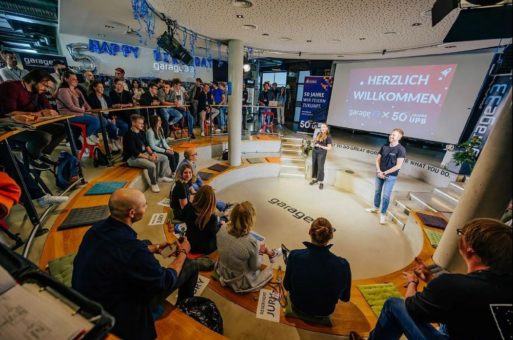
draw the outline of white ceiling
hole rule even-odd
[[[232,6],[230,0],[148,0],[154,7],[183,26],[200,34],[219,40],[240,39],[245,45],[263,51],[256,55],[281,58],[328,59],[370,59],[448,53],[497,46],[498,40],[492,40],[456,43],[449,50],[442,42],[457,16],[459,10],[454,10],[435,27],[431,27],[430,10],[435,0],[253,0],[253,7],[245,9]],[[61,0],[60,32],[126,43],[139,44],[140,37],[125,34],[127,26],[137,29],[141,27],[133,17],[130,0]],[[159,36],[166,28],[157,18],[156,32]],[[256,30],[245,30],[242,25],[257,25]],[[213,57],[217,57],[217,48],[211,45]],[[147,42],[150,47],[157,45],[153,39]],[[237,14],[244,15],[242,19],[236,18]],[[204,45],[204,41],[199,41],[199,46]],[[387,54],[381,54],[386,48]]]

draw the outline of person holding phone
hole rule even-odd
[[[176,219],[183,219],[183,209],[192,201],[196,191],[193,187],[193,183],[197,180],[193,170],[192,165],[185,163],[178,167],[175,177],[175,182],[170,194],[170,204]]]
[[[324,185],[323,181],[325,176],[324,168],[327,152],[332,149],[332,138],[329,133],[328,125],[324,123],[320,127],[320,132],[315,136],[313,141],[312,162],[312,180],[309,185],[313,185],[319,182],[319,189],[323,189]]]

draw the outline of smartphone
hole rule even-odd
[[[174,243],[162,249],[160,253],[161,255],[162,256],[166,258],[172,256],[176,253],[177,247],[175,243]]]

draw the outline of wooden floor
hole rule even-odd
[[[334,326],[330,328],[314,326],[298,320],[284,318],[283,313],[279,322],[295,327],[315,332],[343,335],[348,335],[350,331],[356,331],[362,335],[366,336],[374,326],[377,320],[376,316],[364,299],[357,286],[362,284],[393,283],[404,294],[402,272],[411,269],[414,264],[413,260],[410,265],[393,273],[370,279],[352,281],[351,303],[339,303],[333,316]],[[69,202],[67,206],[59,215],[49,233],[39,264],[40,268],[45,269],[49,260],[72,253],[77,251],[83,236],[89,227],[72,229],[64,231],[57,231],[57,227],[62,223],[72,208],[87,207],[96,205],[107,204],[110,195],[88,196],[83,196],[95,183],[103,181],[120,180],[132,181],[141,174],[141,169],[134,169],[121,166],[117,166],[106,170],[104,174],[87,185]],[[156,326],[159,339],[187,339],[191,338],[206,339],[216,339],[225,338],[211,331],[171,306],[166,306],[166,317],[156,322]],[[209,287],[222,296],[250,311],[255,313],[258,298],[258,294],[249,294],[241,295],[233,293],[230,289],[225,288],[211,278]],[[419,257],[430,264],[434,250],[424,234],[424,244]],[[174,147],[178,150],[212,144],[209,138],[203,140],[188,142]],[[212,181],[215,177],[223,175],[235,169],[252,166],[244,160],[241,166],[229,169],[222,173],[218,173],[208,169],[200,170],[214,174],[206,183]],[[168,241],[175,241],[175,237],[164,225],[164,232]],[[269,163],[279,163],[280,159],[276,157],[268,157],[264,160]],[[274,140],[276,136],[258,136],[257,139],[264,139]],[[222,143],[226,137],[215,137],[215,142]],[[423,226],[421,221],[414,213],[413,215],[418,225]],[[441,216],[438,214],[423,211],[423,213]],[[203,276],[210,277],[211,273],[202,273]],[[213,254],[212,258],[216,258],[218,254]],[[168,211],[168,207],[163,210]]]

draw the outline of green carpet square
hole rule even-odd
[[[90,190],[85,193],[86,196],[93,195],[98,195],[111,194],[115,191],[123,187],[124,187],[127,182],[128,181],[112,181],[108,182],[100,182],[95,184]]]
[[[432,246],[435,248],[439,245],[443,232],[430,230],[431,229],[424,229],[425,232]]]
[[[378,317],[385,302],[388,298],[395,297],[401,298],[402,297],[400,293],[394,285],[389,283],[382,284],[362,285],[358,286],[358,288],[371,308],[376,314]]]

